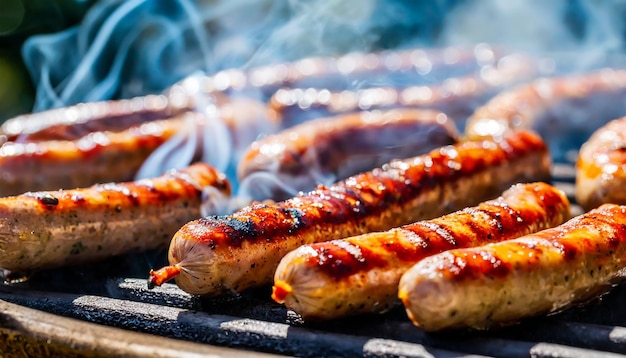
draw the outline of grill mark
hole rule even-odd
[[[101,204],[111,204],[110,208],[117,212],[121,212],[123,207],[130,206],[162,205],[162,203],[169,202],[178,198],[201,197],[201,191],[184,179],[165,175],[159,178],[142,180],[134,182],[98,184],[88,188],[56,191],[52,192],[31,192],[13,197],[17,200],[26,197],[35,199],[42,210],[55,211],[63,211],[76,209],[89,206],[92,210]],[[203,179],[203,183],[220,183],[221,179],[208,177]],[[197,176],[202,173],[191,167],[188,172],[191,177]],[[223,183],[219,185],[229,188],[228,184]]]
[[[437,223],[431,221],[429,222],[420,222],[416,224],[423,227],[424,227],[431,231],[435,233],[442,238],[453,247],[457,246],[457,240],[455,237],[454,233],[447,228]]]

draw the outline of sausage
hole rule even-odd
[[[259,203],[248,206],[229,216],[214,216],[192,221],[181,228],[174,236],[170,245],[168,257],[170,265],[156,271],[150,270],[149,286],[159,285],[175,277],[179,287],[190,294],[215,295],[270,284],[276,267],[283,256],[301,245],[347,237],[374,231],[381,231],[423,219],[432,218],[497,196],[507,187],[517,182],[549,180],[550,157],[544,141],[532,132],[520,132],[505,138],[462,143],[437,149],[427,154],[409,159],[393,161],[377,169],[348,178],[329,187],[320,186],[315,190],[278,203]]]
[[[37,113],[22,115],[9,119],[0,126],[0,134],[5,141],[21,143],[51,140],[76,140],[94,132],[118,132],[143,123],[177,116],[189,110],[189,103],[172,103],[167,97],[160,95],[148,95],[148,96],[116,101],[107,101],[88,103],[83,103],[68,107],[60,108]]]
[[[331,91],[325,87],[321,89],[313,88],[280,88],[269,100],[270,107],[277,112],[284,123],[296,124],[309,119],[365,110],[403,107],[432,109],[445,112],[463,129],[466,119],[481,105],[499,91],[514,84],[530,79],[536,72],[535,66],[524,57],[511,55],[496,66],[488,66],[474,74],[444,79],[440,82],[428,83],[406,87],[378,87],[353,90]]]
[[[331,90],[345,90],[353,88],[357,83],[360,88],[379,86],[383,83],[401,86],[437,83],[447,78],[463,76],[481,69],[489,69],[511,61],[517,61],[522,55],[509,54],[485,44],[481,44],[471,47],[452,46],[440,49],[417,49],[386,51],[371,53],[351,53],[338,57],[311,57],[291,62],[256,67],[246,72],[238,70],[227,70],[209,78],[205,88],[213,89],[218,88],[228,91],[237,87],[243,92],[256,89],[261,95],[270,96],[281,88],[323,88]],[[532,61],[525,57],[524,61],[531,63]]]
[[[190,148],[190,155],[184,159],[182,153],[173,151],[163,154],[171,147],[164,147],[159,154],[159,160],[168,155],[170,159],[146,162],[158,148],[175,137],[187,140],[191,133],[203,134],[201,130],[193,131],[214,122],[226,127],[228,144],[224,148],[238,148],[237,156],[255,138],[263,127],[271,128],[274,124],[264,105],[252,100],[235,100],[220,104],[220,111],[212,116],[202,112],[191,111],[189,103],[172,104],[165,96],[148,96],[134,99],[83,104],[14,118],[5,122],[1,129],[5,142],[0,145],[0,197],[35,191],[80,188],[99,183],[129,181],[137,177],[146,178],[154,177],[173,167],[183,167],[201,159],[208,162],[216,159],[203,157],[202,148]],[[268,122],[256,119],[267,113]],[[219,157],[229,159],[231,152]],[[243,109],[232,109],[242,105]]]
[[[240,185],[240,194],[256,200],[284,200],[300,191],[311,191],[318,183],[329,185],[335,182],[382,165],[393,159],[411,157],[426,153],[432,149],[457,142],[459,136],[455,125],[441,112],[422,110],[401,109],[403,110],[370,111],[312,120],[253,142],[240,161],[237,172]]]
[[[626,173],[625,169],[626,159],[626,117],[614,120],[597,130],[581,148],[576,165],[576,181],[575,194],[576,200],[586,211],[605,203],[626,204],[626,193],[623,189],[626,185]]]
[[[477,109],[467,122],[465,133],[468,138],[475,139],[501,134],[509,130],[528,129],[535,130],[546,139],[555,161],[567,161],[570,152],[575,153],[594,130],[611,120],[626,115],[626,70],[604,69],[588,73],[562,77],[542,78],[500,93],[483,106]]]
[[[307,319],[330,319],[366,313],[381,313],[395,306],[398,293],[398,284],[403,273],[424,257],[449,249],[475,246],[517,237],[561,224],[570,217],[569,202],[564,193],[546,183],[516,184],[503,193],[499,198],[434,219],[410,224],[384,232],[371,233],[344,239],[302,246],[286,255],[280,262],[275,274],[272,298]]]
[[[20,143],[16,142],[8,142],[0,147],[0,196],[15,195],[29,191],[54,190],[62,188],[79,188],[102,182],[131,180],[149,154],[173,136],[184,122],[183,118],[145,123],[121,132],[93,132],[77,140],[56,140]]]
[[[202,216],[202,207],[213,203],[203,203],[204,195],[211,195],[216,201],[212,204],[219,205],[220,193],[224,198],[230,194],[230,185],[223,174],[207,164],[197,163],[184,169],[169,171],[160,177],[133,182],[100,184],[87,188],[53,191],[30,192],[15,196],[0,198],[0,267],[15,272],[28,271],[51,267],[88,262],[133,251],[167,247],[172,235],[185,223]]]
[[[598,208],[574,218],[560,226],[516,239],[474,248],[450,250],[424,259],[410,269],[402,276],[399,286],[399,294],[413,323],[429,331],[468,327],[483,329],[512,323],[527,317],[556,312],[592,299],[606,292],[618,281],[623,280],[626,264],[626,206],[606,204]]]

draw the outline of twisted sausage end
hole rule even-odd
[[[286,297],[291,294],[293,290],[291,286],[287,282],[282,280],[277,280],[279,281],[276,281],[272,289],[272,299],[277,302],[281,304],[283,304],[285,300]]]
[[[181,273],[181,269],[179,265],[174,265],[172,266],[166,266],[156,271],[151,269],[149,274],[148,283],[148,288],[152,289],[156,286],[160,286],[164,283],[172,279]]]

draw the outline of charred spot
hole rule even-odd
[[[59,199],[49,194],[45,194],[37,198],[41,204],[49,206],[55,206],[59,204]]]
[[[120,213],[122,210],[122,206],[118,204],[118,205],[115,206],[115,212]]]
[[[284,211],[292,218],[293,222],[292,227],[291,225],[291,230],[296,230],[301,228],[305,226],[303,221],[304,213],[300,210],[293,208],[287,208],[285,209],[281,209]]]

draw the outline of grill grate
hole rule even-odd
[[[519,357],[610,357],[626,353],[626,308],[621,303],[626,300],[626,286],[618,286],[610,293],[585,306],[547,317],[530,319],[511,327],[485,332],[459,331],[433,334],[422,331],[410,324],[401,306],[383,315],[354,317],[324,323],[304,324],[296,314],[271,301],[269,288],[256,289],[236,297],[205,299],[189,295],[170,283],[148,291],[146,281],[146,274],[150,268],[164,264],[165,253],[160,251],[117,258],[98,264],[40,272],[24,283],[0,286],[0,300],[53,314],[49,317],[65,316],[105,326],[154,335],[188,342],[176,351],[182,355],[189,346],[189,352],[197,348],[194,344],[200,343],[259,352],[308,357],[330,356],[409,357],[439,356],[444,357],[471,355]],[[574,201],[574,167],[570,164],[556,164],[553,169],[554,182]],[[6,327],[8,319],[0,309],[0,327]],[[573,214],[582,213],[580,207],[574,205]]]

